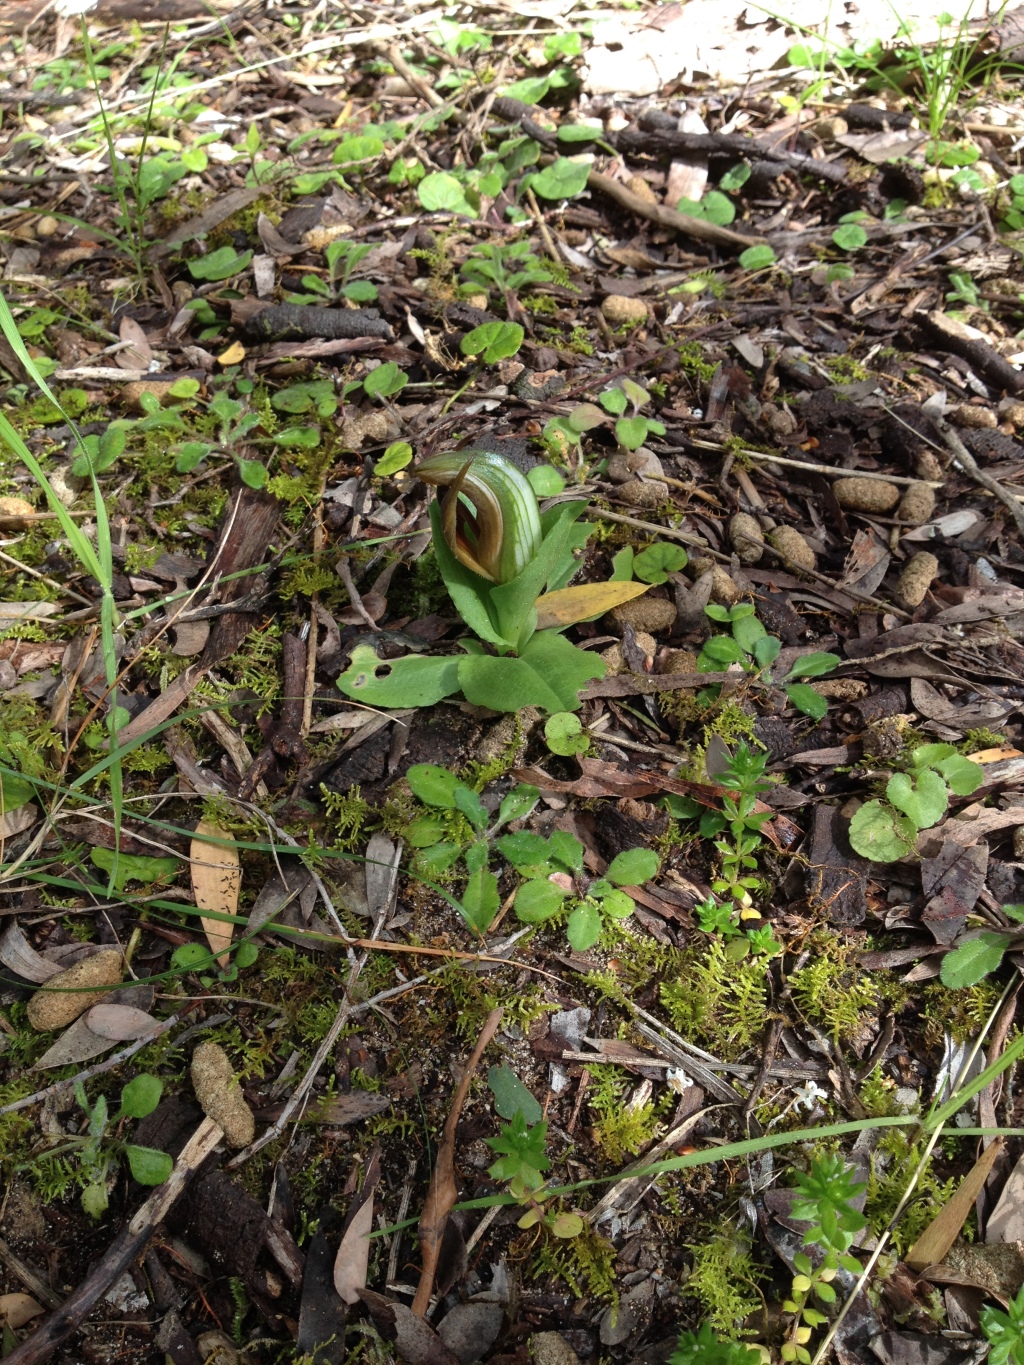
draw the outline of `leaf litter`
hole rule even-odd
[[[0,16],[5,62],[0,178],[3,602],[0,608],[1,1117],[4,1351],[12,1359],[345,1358],[694,1361],[944,1358],[987,1341],[1002,1359],[1020,1342],[1024,1265],[1002,1253],[1020,1219],[1016,1006],[1024,895],[1021,318],[1019,256],[1024,217],[1017,10],[983,14],[690,4],[585,12],[573,4],[355,7],[107,3],[49,8],[27,0]]]

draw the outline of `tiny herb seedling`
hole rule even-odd
[[[714,635],[705,644],[698,658],[698,670],[704,672],[720,671],[734,662],[766,685],[774,685],[770,670],[782,649],[780,638],[770,634],[756,616],[754,605],[741,603],[728,608],[713,604],[705,606],[705,613],[713,620],[731,625],[731,633]],[[821,720],[827,712],[827,701],[812,687],[794,679],[821,676],[834,670],[841,662],[838,656],[824,652],[813,652],[798,657],[789,671],[779,684],[795,708],[815,720]]]
[[[985,777],[981,766],[962,756],[951,744],[920,745],[912,750],[906,772],[894,772],[887,782],[885,800],[873,799],[858,809],[850,823],[850,842],[855,851],[875,862],[893,862],[914,852],[919,831],[935,826],[946,812],[950,793],[968,795],[976,790]]]
[[[108,1207],[107,1183],[110,1169],[125,1158],[133,1177],[143,1185],[160,1185],[169,1177],[173,1168],[173,1161],[166,1152],[125,1142],[110,1135],[110,1130],[123,1119],[141,1119],[154,1111],[160,1100],[164,1084],[156,1076],[142,1073],[126,1084],[122,1090],[119,1109],[113,1116],[109,1115],[106,1097],[101,1095],[91,1106],[81,1082],[74,1082],[74,1095],[88,1119],[87,1136],[75,1137],[65,1144],[46,1153],[50,1157],[69,1152],[76,1154],[79,1165],[79,1177],[83,1185],[80,1203],[90,1216],[99,1219]]]

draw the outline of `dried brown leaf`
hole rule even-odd
[[[237,913],[241,879],[238,851],[234,848],[208,842],[212,839],[233,841],[232,834],[212,822],[199,821],[190,848],[191,877],[197,906],[200,910],[232,915]],[[217,959],[222,968],[227,968],[234,927],[231,922],[203,915],[202,924],[212,951],[218,955]]]

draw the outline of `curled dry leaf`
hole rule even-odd
[[[191,876],[197,906],[200,910],[230,915],[237,914],[241,877],[237,849],[209,840],[234,841],[231,833],[211,822],[201,820],[197,826],[190,850]],[[211,948],[222,968],[227,968],[234,927],[231,922],[203,914],[202,924]]]
[[[113,1003],[103,1003],[93,1007],[84,1018],[86,1025],[98,1036],[115,1042],[132,1040],[143,1036],[158,1026],[158,1020],[144,1010],[130,1006]]]
[[[335,1261],[333,1275],[335,1289],[345,1303],[353,1304],[359,1301],[360,1291],[365,1288],[369,1261],[370,1237],[373,1227],[374,1196],[370,1193],[355,1212],[341,1240]]]
[[[30,945],[23,932],[17,924],[11,923],[0,938],[0,962],[10,970],[25,980],[38,984],[44,983],[60,972],[61,968],[45,958]]]
[[[17,1292],[0,1294],[0,1319],[8,1327],[15,1330],[24,1326],[34,1318],[44,1313],[45,1309],[28,1294]]]
[[[94,1032],[88,1025],[84,1016],[73,1022],[34,1064],[33,1070],[45,1070],[80,1063],[101,1055],[115,1045],[113,1041]]]

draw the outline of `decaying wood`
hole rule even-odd
[[[86,1277],[51,1316],[43,1320],[34,1333],[4,1358],[11,1365],[35,1365],[49,1358],[59,1345],[76,1331],[111,1285],[140,1257],[168,1211],[185,1190],[198,1169],[222,1139],[223,1133],[217,1124],[208,1118],[203,1120],[181,1152],[167,1181],[160,1185],[122,1229],[99,1261]]]

